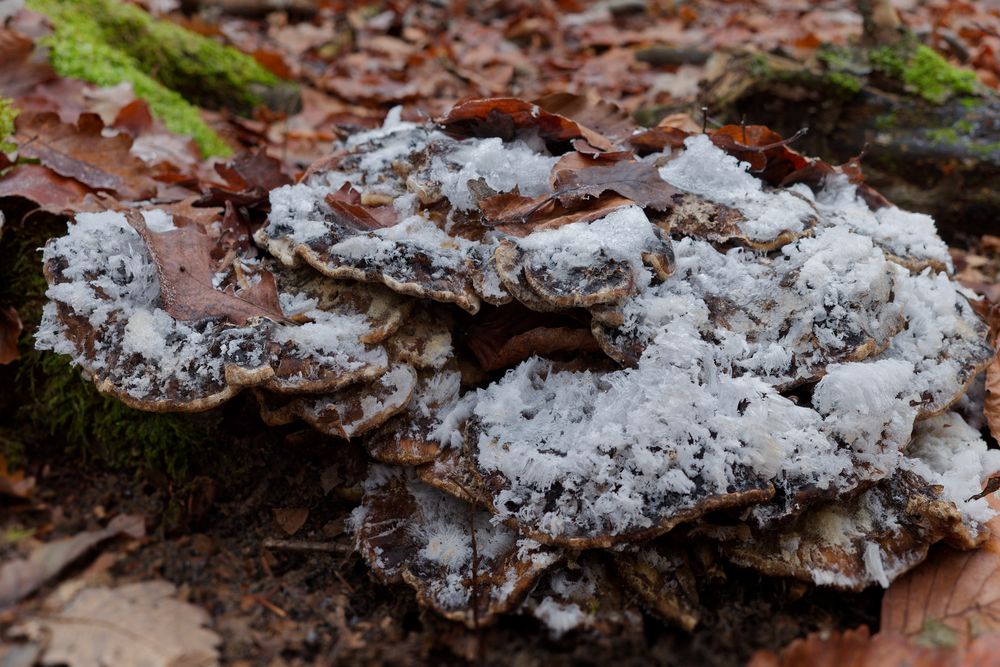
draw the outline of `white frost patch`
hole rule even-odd
[[[808,220],[815,217],[815,211],[808,202],[786,191],[764,192],[762,181],[748,173],[749,164],[742,162],[715,146],[707,135],[695,135],[685,140],[685,150],[659,170],[661,178],[675,187],[703,197],[711,201],[735,208],[747,218],[740,225],[742,231],[752,240],[764,242],[772,240],[785,231],[798,232],[804,229]]]
[[[642,270],[642,253],[659,242],[648,218],[639,206],[632,205],[618,209],[595,221],[571,223],[552,230],[537,231],[518,240],[519,247],[530,252],[529,260],[532,265],[546,269],[556,279],[569,280],[571,270],[593,266],[596,257],[601,257],[628,262],[636,272]]]
[[[904,211],[894,206],[886,207],[873,212],[857,194],[857,188],[849,182],[846,175],[838,175],[828,179],[816,198],[817,209],[821,212],[822,225],[845,227],[867,236],[889,252],[901,258],[936,262],[952,270],[952,263],[946,245],[937,234],[933,219],[929,215]]]
[[[484,179],[488,186],[498,192],[512,192],[516,187],[523,196],[538,196],[549,191],[548,181],[551,170],[559,158],[540,154],[521,141],[505,143],[500,138],[466,139],[457,143],[448,153],[433,157],[428,175],[432,181],[439,184],[442,192],[456,209],[471,210],[477,205],[468,186],[470,180]]]
[[[567,603],[559,601],[547,595],[533,610],[533,614],[547,625],[554,638],[558,638],[569,631],[585,625],[589,616],[575,603]]]

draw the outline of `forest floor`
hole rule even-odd
[[[0,565],[38,553],[43,545],[102,529],[117,514],[141,516],[145,534],[94,541],[80,554],[53,554],[46,570],[7,575],[36,581],[31,593],[15,604],[0,607],[0,665],[33,665],[38,642],[24,642],[24,623],[68,599],[84,584],[112,587],[157,579],[175,584],[178,598],[207,611],[225,665],[438,664],[571,665],[584,664],[742,665],[759,649],[777,650],[810,632],[879,626],[881,591],[833,592],[726,566],[725,582],[703,602],[711,611],[691,634],[646,615],[612,635],[569,634],[557,639],[532,618],[506,617],[493,627],[470,631],[419,607],[409,587],[380,585],[354,549],[344,523],[358,501],[366,456],[359,446],[313,435],[294,427],[266,428],[250,396],[240,397],[214,414],[213,440],[190,451],[182,469],[167,470],[163,457],[145,460],[125,430],[115,431],[116,444],[93,432],[90,413],[62,423],[39,416],[16,359],[0,369],[0,464],[0,516]],[[239,150],[266,149],[292,177],[329,153],[332,141],[381,122],[389,108],[400,103],[412,117],[435,117],[463,96],[515,95],[527,99],[558,91],[590,93],[638,115],[692,104],[713,52],[736,47],[789,53],[805,59],[823,43],[847,44],[861,35],[861,21],[851,2],[788,0],[612,3],[584,6],[571,1],[463,3],[457,8],[422,3],[386,2],[345,10],[352,3],[321,2],[297,11],[238,16],[218,11],[222,1],[201,14],[184,15],[168,1],[139,2],[168,19],[251,54],[270,71],[301,85],[302,108],[283,111],[259,107],[250,119],[218,111],[203,111],[208,127]],[[133,91],[121,86],[102,92],[63,76],[31,80],[23,45],[12,33],[43,43],[48,28],[38,15],[23,11],[0,30],[0,49],[20,70],[0,69],[0,93],[26,108],[55,111],[68,124],[84,111],[100,113],[108,125],[129,126]],[[953,62],[971,67],[984,87],[995,90],[1000,76],[1000,12],[955,0],[898,3],[904,23]],[[196,195],[218,183],[213,161],[172,132],[143,120],[147,163],[177,176],[159,181]],[[956,268],[970,284],[996,283],[1000,245],[966,229]],[[0,178],[0,208],[7,222],[1,247],[25,232],[24,212],[37,206],[64,220],[66,200],[6,189]],[[30,306],[10,297],[25,323],[22,346],[31,333]],[[51,173],[38,177],[50,189],[62,182]],[[82,439],[64,425],[84,422]],[[0,572],[0,593],[13,583]],[[117,443],[127,455],[107,455]]]

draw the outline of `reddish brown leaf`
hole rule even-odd
[[[47,62],[33,58],[35,47],[33,41],[28,37],[10,29],[0,27],[0,95],[10,98],[16,98],[30,92],[40,84],[56,78],[55,72]]]
[[[21,197],[31,200],[44,209],[54,212],[70,212],[75,210],[78,203],[88,194],[95,192],[76,180],[61,176],[45,166],[37,164],[18,164],[0,179],[0,197]]]
[[[201,227],[193,224],[160,233],[149,231],[139,213],[130,211],[125,214],[132,225],[144,239],[157,268],[165,311],[177,320],[190,321],[222,317],[237,325],[243,325],[249,318],[262,317],[277,321],[285,320],[278,301],[277,288],[273,275],[266,271],[262,272],[260,281],[251,287],[238,292],[217,290],[212,286],[215,263],[211,256],[218,242],[203,232]]]
[[[978,634],[993,633],[1000,637],[1000,515],[991,520],[988,525],[992,533],[988,542],[978,550],[961,552],[950,549],[941,549],[919,567],[894,582],[886,592],[882,603],[881,632],[894,632],[911,638],[945,640],[958,649],[967,648]],[[1000,500],[994,493],[988,497],[992,509],[1000,511]]]
[[[806,166],[810,163],[809,159],[787,146],[803,133],[801,132],[788,139],[784,139],[777,133],[764,126],[752,125],[746,126],[728,125],[711,132],[711,139],[714,144],[740,160],[750,164],[752,172],[766,182],[776,186],[789,174]]]
[[[293,508],[275,508],[273,512],[275,520],[281,529],[289,536],[293,535],[300,530],[308,518],[309,514],[309,508],[299,507]]]
[[[335,213],[340,221],[355,229],[372,230],[392,226],[398,222],[398,216],[392,206],[369,207],[335,198],[334,195],[327,195],[325,201]]]
[[[292,183],[292,179],[283,171],[281,162],[267,154],[263,148],[255,152],[242,153],[225,165],[216,165],[215,169],[226,182],[225,186],[212,186],[206,194],[197,201],[198,206],[220,206],[229,201],[238,206],[256,206],[267,201],[269,191],[276,188]]]
[[[592,97],[565,92],[560,92],[547,95],[534,101],[540,108],[550,113],[569,118],[583,127],[591,129],[615,142],[625,140],[637,126],[628,114],[615,104]]]
[[[986,369],[986,396],[984,404],[984,414],[990,429],[991,434],[996,438],[1000,435],[1000,357],[996,357]]]
[[[147,199],[155,194],[156,186],[145,163],[130,153],[133,139],[124,133],[109,137],[102,136],[104,124],[96,114],[82,113],[76,125],[61,122],[56,114],[47,112],[22,112],[15,121],[15,138],[21,156],[35,158],[60,175],[74,179],[94,189],[109,191],[126,200]]]
[[[511,141],[519,130],[536,129],[543,139],[556,142],[569,142],[575,139],[584,139],[590,146],[599,151],[610,151],[613,145],[607,137],[568,118],[544,110],[537,105],[517,98],[498,97],[482,99],[467,99],[457,103],[440,122],[447,132],[459,136],[484,137],[498,137]]]
[[[900,635],[881,633],[872,636],[865,625],[857,629],[833,633],[827,636],[822,633],[813,633],[804,639],[795,640],[778,655],[768,651],[757,651],[747,667],[997,667],[1000,663],[1000,638],[996,635],[985,635],[976,639],[967,650],[956,652],[947,648],[917,644]]]
[[[20,356],[18,348],[18,339],[22,328],[22,324],[15,309],[10,306],[0,306],[0,365],[9,363],[18,359]]]
[[[672,204],[672,196],[680,192],[662,180],[655,166],[649,162],[622,161],[606,166],[596,166],[575,170],[566,170],[556,174],[556,191],[552,196],[566,207],[591,198],[596,198],[605,192],[611,191],[635,201],[639,206],[662,210],[670,208]]]

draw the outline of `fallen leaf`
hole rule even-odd
[[[751,659],[747,667],[898,667],[995,667],[1000,664],[998,636],[988,635],[977,638],[968,649],[959,655],[944,648],[917,644],[900,635],[879,633],[872,636],[865,625],[857,629],[831,633],[812,633],[806,638],[793,641],[777,655],[769,651],[758,651]]]
[[[983,411],[991,433],[996,439],[1000,434],[1000,357],[996,357],[986,369],[986,394]]]
[[[14,307],[10,306],[0,306],[0,365],[6,364],[16,360],[20,357],[18,346],[18,339],[22,329],[22,324]]]
[[[52,212],[73,212],[86,195],[95,191],[76,180],[59,175],[51,169],[40,164],[18,164],[0,179],[0,197],[21,197],[32,201],[45,210]]]
[[[125,216],[145,241],[156,266],[161,288],[165,311],[177,320],[192,321],[218,317],[223,317],[240,326],[252,317],[264,317],[277,321],[285,319],[278,301],[277,288],[273,274],[263,270],[259,283],[238,292],[218,290],[213,285],[213,267],[215,262],[210,255],[218,243],[197,225],[193,224],[162,232],[153,232],[147,228],[141,215],[131,210]]]
[[[297,507],[295,508],[274,508],[273,513],[276,521],[281,529],[289,536],[293,535],[299,531],[305,523],[309,515],[309,508]]]
[[[105,529],[80,533],[70,538],[46,543],[34,550],[27,559],[12,559],[0,566],[0,609],[8,606],[24,598],[55,577],[65,568],[95,546],[113,537],[124,535],[134,538],[142,537],[145,533],[144,520],[140,515],[119,515],[112,520]]]
[[[898,633],[911,638],[936,641],[961,649],[968,647],[976,636],[986,633],[1000,634],[1000,515],[988,522],[992,535],[983,547],[974,551],[939,550],[922,565],[893,583],[883,597],[881,616],[881,631]],[[992,493],[987,499],[994,510],[1000,510],[1000,498]]]
[[[147,667],[205,667],[218,664],[218,647],[222,640],[216,633],[204,627],[210,620],[209,614],[200,608],[175,598],[176,586],[161,579],[119,586],[115,588],[101,587],[85,588],[79,591],[58,611],[27,620],[14,628],[13,633],[37,640],[46,639],[42,664],[64,664],[73,667],[99,667],[103,665],[131,665]]]
[[[62,122],[54,112],[28,112],[19,114],[15,122],[15,138],[20,156],[34,158],[60,175],[74,179],[94,189],[114,192],[120,199],[133,200],[147,199],[155,194],[156,186],[145,164],[130,152],[133,141],[127,134],[121,133],[110,137],[102,135],[105,126],[98,115],[90,113],[81,114],[76,125]]]
[[[30,92],[40,84],[57,77],[50,64],[34,59],[35,46],[32,39],[11,29],[0,28],[0,94],[9,98],[16,98]]]
[[[256,206],[267,201],[270,190],[292,183],[292,179],[283,171],[281,161],[269,156],[263,148],[255,152],[242,153],[228,163],[215,165],[216,172],[226,181],[226,186],[212,186],[205,195],[196,202],[197,206],[222,206],[228,201],[238,206]]]
[[[589,199],[596,198],[605,192],[611,191],[632,200],[642,207],[665,210],[672,206],[672,196],[681,192],[661,179],[655,166],[649,162],[619,161],[607,166],[602,165],[558,172],[556,176],[555,191],[552,196],[566,207]]]
[[[515,98],[497,97],[484,99],[469,99],[458,102],[440,122],[447,132],[460,136],[481,137],[499,137],[506,140],[513,139],[518,130],[536,129],[540,137],[548,141],[567,142],[577,139],[583,139],[596,151],[609,151],[613,143],[605,136],[564,116],[546,111],[537,105]]]

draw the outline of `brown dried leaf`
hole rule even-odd
[[[89,194],[95,191],[76,180],[61,176],[48,167],[38,164],[18,164],[0,179],[0,197],[22,197],[32,201],[45,210],[57,213],[78,211],[80,202]]]
[[[286,320],[278,302],[277,287],[272,273],[263,271],[259,283],[239,292],[218,290],[213,287],[214,261],[211,256],[217,242],[196,225],[190,225],[163,232],[153,232],[147,228],[141,214],[130,210],[126,215],[130,223],[143,238],[155,263],[161,287],[164,310],[177,320],[190,321],[222,317],[237,325],[244,325],[249,318],[263,317],[276,321]]]
[[[804,639],[796,639],[778,655],[770,651],[758,651],[752,657],[747,667],[879,667],[997,667],[1000,663],[1000,653],[996,650],[1000,642],[1000,635],[985,635],[977,638],[966,651],[956,652],[943,647],[921,645],[897,634],[880,632],[872,636],[865,625],[857,629],[831,633],[813,633]]]
[[[986,370],[986,395],[984,405],[984,414],[990,429],[990,431],[994,438],[1000,437],[1000,357],[995,357]]]
[[[516,302],[483,313],[472,322],[467,333],[466,343],[473,352],[483,370],[494,370],[511,367],[517,363],[534,355],[544,356],[559,352],[596,352],[600,349],[584,319],[568,316],[544,314],[529,309]]]
[[[22,324],[14,307],[10,306],[0,306],[0,365],[11,363],[19,358],[18,339],[22,330]]]
[[[476,137],[498,137],[511,141],[519,130],[536,129],[541,138],[555,142],[567,142],[577,139],[584,139],[595,151],[610,151],[613,145],[607,137],[564,116],[546,111],[535,104],[515,98],[504,97],[482,99],[467,99],[459,102],[439,121],[449,133],[459,136]]]
[[[37,641],[45,638],[42,664],[64,664],[73,667],[91,667],[97,665],[142,665],[146,667],[210,667],[218,664],[218,645],[222,642],[216,633],[203,627],[210,622],[209,614],[202,609],[176,598],[174,585],[161,579],[123,585],[116,588],[96,587],[80,590],[56,611],[27,620],[15,628],[14,632]],[[62,600],[53,600],[50,604],[59,604]]]
[[[593,96],[579,95],[567,92],[549,94],[534,101],[544,111],[568,118],[585,128],[591,129],[615,142],[619,142],[629,136],[637,126],[629,114],[616,105]]]
[[[927,638],[931,632],[939,638],[944,637],[948,644],[959,649],[969,648],[977,636],[990,633],[1000,637],[1000,515],[987,523],[993,535],[979,550],[966,552],[943,549],[934,554],[924,565],[898,580],[887,590],[882,603],[881,632],[893,632],[912,638]],[[994,510],[1000,510],[1000,498],[992,493],[987,500]]]
[[[308,518],[309,514],[309,509],[304,507],[295,507],[291,508],[273,508],[273,514],[276,522],[281,529],[289,536],[293,535],[300,530]]]
[[[657,168],[651,162],[619,161],[607,166],[601,165],[575,170],[567,170],[556,173],[556,190],[552,196],[566,207],[589,199],[596,198],[608,190],[630,199],[642,207],[658,210],[666,210],[672,206],[672,196],[681,192],[660,178]]]
[[[13,604],[30,594],[55,577],[65,568],[97,545],[111,538],[121,535],[126,535],[133,538],[141,538],[145,533],[144,519],[140,516],[134,515],[118,515],[102,530],[83,532],[72,537],[47,543],[35,549],[27,559],[15,559],[5,562],[0,568],[0,608]]]
[[[200,206],[220,206],[229,201],[238,206],[254,207],[267,201],[270,190],[292,183],[292,179],[283,171],[281,161],[268,155],[262,147],[256,152],[246,152],[239,155],[230,162],[223,165],[216,165],[215,169],[226,182],[226,186],[211,186],[206,194],[196,203]]]
[[[131,153],[132,138],[123,133],[110,137],[103,136],[104,124],[96,114],[82,113],[76,125],[61,122],[56,113],[27,111],[19,114],[15,122],[15,137],[21,157],[35,158],[60,175],[74,179],[94,189],[109,191],[126,200],[148,199],[156,193],[156,186],[145,163]]]

